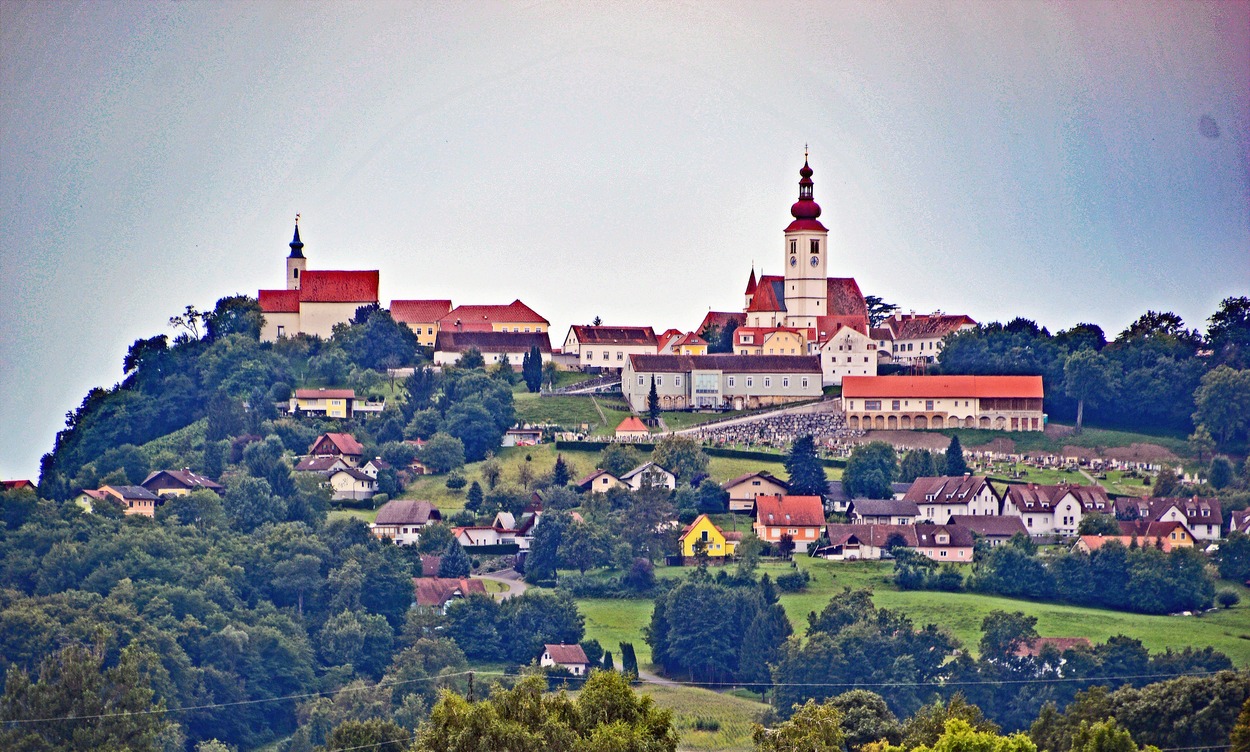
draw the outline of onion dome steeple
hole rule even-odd
[[[807,151],[805,147],[805,159],[804,164],[800,171],[799,194],[799,200],[791,206],[791,213],[795,220],[787,228],[787,232],[798,230],[805,230],[828,231],[817,219],[821,214],[821,207],[813,199],[813,171],[808,164]]]
[[[289,258],[304,258],[302,251],[304,245],[301,241],[300,237],[298,224],[300,216],[298,213],[295,219],[295,225],[293,239],[289,246],[291,250]]]

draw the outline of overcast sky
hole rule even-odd
[[[119,381],[124,351],[135,339],[169,331],[167,319],[188,304],[208,309],[220,296],[281,286],[293,217],[298,211],[310,269],[380,269],[383,299],[432,297],[467,303],[524,301],[551,321],[557,346],[570,323],[606,322],[692,329],[707,310],[739,310],[749,269],[781,273],[782,231],[795,198],[804,144],[810,144],[816,196],[831,237],[830,275],[856,277],[862,289],[910,310],[963,312],[982,322],[1026,315],[1054,331],[1089,320],[1113,335],[1147,309],[1174,310],[1199,329],[1224,296],[1250,293],[1250,4],[1240,3],[843,2],[657,3],[10,2],[0,2],[0,392],[0,477],[36,477],[39,458],[90,387]]]

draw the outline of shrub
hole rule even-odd
[[[1228,609],[1240,602],[1240,598],[1239,594],[1231,590],[1222,590],[1217,593],[1216,600],[1223,608]]]
[[[467,485],[467,481],[463,476],[456,472],[452,472],[446,479],[445,484],[448,489],[455,490],[459,490],[463,488]]]
[[[775,581],[777,586],[781,591],[789,593],[800,592],[806,588],[810,580],[810,575],[805,571],[801,570],[797,570],[777,576]]]
[[[719,720],[707,718],[699,717],[695,719],[694,728],[696,731],[717,732],[720,730],[720,724]]]

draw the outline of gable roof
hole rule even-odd
[[[820,496],[761,495],[756,497],[756,519],[758,523],[766,525],[791,526],[825,526],[823,503]]]
[[[856,320],[857,325],[852,327],[867,333],[868,319],[868,312],[865,299],[855,279],[851,278],[827,278],[827,315],[833,317],[849,317]]]
[[[363,454],[363,446],[351,434],[345,433],[325,433],[318,437],[309,449],[310,454],[314,452],[323,441],[327,441],[341,454],[351,456],[359,456]]]
[[[330,475],[330,479],[342,474],[346,474],[356,480],[376,484],[376,479],[359,469],[354,467],[347,467],[333,471]]]
[[[623,432],[644,432],[649,433],[647,426],[636,416],[631,415],[624,419],[615,429],[616,433]]]
[[[722,487],[724,490],[728,490],[757,477],[761,479],[778,485],[787,490],[789,489],[789,484],[766,471],[759,471],[741,475],[726,482]]]
[[[450,331],[491,331],[494,324],[513,323],[527,323],[548,324],[550,323],[518,299],[506,305],[495,304],[479,305],[461,305],[451,310],[439,319],[440,328],[444,328]]]
[[[158,501],[162,498],[142,486],[126,485],[122,485],[114,486],[106,485],[97,490],[123,500],[153,500]]]
[[[945,375],[937,376],[843,376],[843,398],[989,398],[1043,398],[1043,382],[1041,376],[994,376]]]
[[[598,478],[605,475],[619,482],[619,478],[605,470],[601,469],[597,469],[581,479],[575,484],[579,487],[584,487],[590,484]]]
[[[437,332],[434,350],[444,352],[464,352],[473,347],[483,353],[526,353],[536,346],[541,353],[552,353],[548,332],[514,332],[470,330],[462,331],[441,331]]]
[[[258,290],[258,303],[263,313],[299,313],[300,290]]]
[[[1071,494],[1081,507],[1083,512],[1094,512],[1108,514],[1114,513],[1114,505],[1106,490],[1100,486],[1092,486],[1077,484],[1040,485],[1030,483],[1026,484],[1009,484],[1005,489],[1004,498],[1011,501],[1020,512],[1050,512],[1066,495]]]
[[[891,330],[893,339],[924,339],[941,338],[953,333],[966,326],[976,326],[977,322],[965,315],[938,314],[929,315],[925,314],[896,314],[882,322]]]
[[[917,545],[933,547],[946,546],[961,548],[973,547],[974,543],[972,532],[969,528],[956,525],[924,524],[916,524]],[[939,543],[937,536],[945,532],[948,536],[948,543]]]
[[[1164,497],[1134,498],[1119,498],[1114,501],[1115,511],[1121,516],[1130,516],[1157,520],[1174,507],[1183,515],[1191,526],[1195,524],[1222,525],[1223,520],[1221,501],[1217,498],[1195,497],[1186,498]]]
[[[1182,521],[1151,521],[1144,519],[1127,521],[1123,520],[1117,521],[1121,534],[1140,538],[1169,538],[1175,530],[1180,529],[1189,534],[1188,529]]]
[[[947,524],[964,528],[983,536],[995,538],[1009,538],[1017,534],[1029,535],[1021,517],[1015,516],[1003,516],[993,515],[989,516],[973,515],[951,515]]]
[[[544,650],[555,663],[569,665],[579,664],[584,665],[588,665],[589,661],[582,647],[577,644],[570,645],[562,644],[544,644]]]
[[[716,532],[725,537],[726,533],[717,525],[711,521],[710,517],[706,513],[701,513],[689,524],[683,527],[682,531],[678,539],[680,541],[684,540],[699,524],[701,520],[706,520]]]
[[[652,327],[575,325],[571,327],[580,345],[599,345],[603,344],[657,347],[657,339]]]
[[[451,310],[451,300],[392,300],[390,310],[393,319],[397,322],[407,324],[427,324],[436,322]]]
[[[885,547],[891,536],[896,535],[901,537],[905,546],[914,548],[918,544],[915,525],[871,524],[848,524],[836,523],[827,525],[827,535],[832,545],[844,545],[848,543],[856,543],[878,548]]]
[[[378,270],[359,271],[311,270],[304,272],[300,280],[299,299],[300,303],[330,303],[343,302],[374,303],[378,302],[379,274]]]
[[[636,372],[686,373],[695,370],[711,370],[732,373],[792,373],[810,375],[821,374],[820,356],[737,355],[729,354],[697,355],[647,355],[635,354],[629,356],[632,369]]]
[[[1114,536],[1096,535],[1082,535],[1079,540],[1090,551],[1096,550],[1113,541],[1119,543],[1127,548],[1135,541],[1139,547],[1157,547],[1168,553],[1172,548],[1171,543],[1168,539],[1125,535]]]
[[[785,277],[775,275],[767,275],[761,277],[758,283],[750,305],[746,308],[746,312],[783,312],[787,311],[784,287],[785,283]]]
[[[695,332],[681,334],[673,343],[673,347],[678,348],[684,346],[689,346],[693,347],[702,346],[706,346],[709,344]]]
[[[654,462],[648,461],[624,474],[619,478],[623,481],[627,481],[635,476],[639,475],[652,468],[671,476],[672,473]]]
[[[432,578],[436,578],[441,565],[442,555],[421,555],[420,559],[422,570],[422,577]]]
[[[939,477],[921,477],[916,479],[903,498],[919,505],[926,504],[970,504],[984,488],[988,488],[997,500],[997,495],[984,476],[943,476]]]
[[[184,468],[180,470],[159,470],[151,472],[140,485],[147,487],[154,481],[163,477],[173,481],[173,484],[186,489],[202,488],[219,492],[223,490],[222,486],[210,479]]]
[[[441,512],[429,501],[423,500],[397,499],[389,501],[378,510],[375,520],[375,524],[382,525],[397,525],[410,524],[423,525],[432,520],[441,520]]]
[[[331,455],[329,456],[308,456],[300,459],[299,463],[295,466],[294,470],[298,472],[328,472],[336,465],[346,465],[339,455]]]
[[[726,325],[731,321],[735,322],[735,326],[741,326],[745,321],[745,314],[740,312],[721,312],[709,311],[695,331],[701,333],[710,326],[714,326],[723,332]]]
[[[484,585],[480,580],[464,578],[414,577],[413,581],[417,605],[428,607],[441,607],[458,594],[464,598],[473,593],[487,594]]]

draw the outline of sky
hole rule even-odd
[[[281,286],[296,212],[310,269],[380,269],[382,298],[451,298],[455,304],[524,301],[549,320],[557,347],[569,325],[589,321],[693,330],[708,310],[740,310],[748,271],[781,273],[782,239],[807,144],[830,244],[829,275],[855,277],[863,291],[917,312],[965,313],[982,322],[1025,316],[1055,331],[1083,322],[1099,323],[1111,337],[1148,309],[1174,311],[1200,330],[1223,297],[1250,294],[1250,2],[680,2],[85,2],[0,0],[0,336],[0,478],[37,477],[38,461],[90,387],[120,381],[122,357],[133,340],[171,331],[167,320],[189,304],[206,310],[220,297]]]

